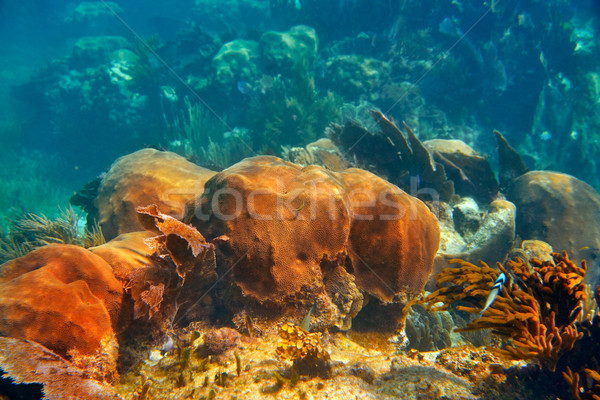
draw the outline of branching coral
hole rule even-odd
[[[506,283],[492,304],[481,317],[470,323],[464,330],[491,329],[496,333],[509,339],[505,348],[496,351],[514,359],[535,359],[551,371],[555,370],[558,359],[564,352],[572,349],[574,342],[582,337],[575,324],[581,313],[587,296],[586,286],[583,282],[586,270],[585,261],[580,268],[568,259],[567,254],[552,253],[553,260],[543,261],[533,258],[528,262],[518,258],[507,262],[506,267],[498,263],[498,269],[507,276]],[[435,310],[445,309],[452,303],[459,300],[471,301],[475,306],[457,306],[459,310],[479,314],[499,272],[481,261],[481,268],[462,260],[451,260],[461,266],[444,270],[437,278],[438,286],[449,282],[453,285],[442,287],[431,294],[424,300]]]

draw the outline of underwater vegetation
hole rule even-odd
[[[78,245],[87,248],[102,245],[105,241],[100,228],[96,223],[89,229],[80,227],[80,216],[70,207],[61,212],[54,220],[42,214],[29,214],[23,215],[13,220],[8,227],[8,233],[0,236],[0,264],[5,262],[23,256],[40,247],[54,243]]]

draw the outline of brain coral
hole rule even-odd
[[[430,272],[439,241],[439,230],[436,218],[422,202],[375,175],[359,169],[350,169],[337,173],[315,166],[301,167],[274,157],[255,157],[244,160],[216,175],[206,183],[203,195],[189,203],[185,218],[210,239],[225,234],[231,239],[220,248],[225,260],[222,272],[232,269],[231,279],[247,298],[283,305],[292,299],[306,299],[317,304],[319,312],[341,320],[346,318],[345,312],[358,312],[356,305],[362,303],[360,292],[341,302],[323,283],[331,281],[333,285],[355,286],[384,302],[391,302],[397,295],[421,290]],[[340,276],[338,266],[345,267],[354,277],[339,279],[325,279],[330,275]],[[355,288],[346,288],[344,294],[357,293]]]
[[[104,260],[85,249],[76,246],[52,244],[41,248],[25,256],[3,264],[0,269],[0,335],[30,340],[40,343],[63,357],[73,354],[92,355],[102,352],[110,352],[111,363],[116,360],[116,343],[114,339],[113,326],[118,322],[123,294],[122,284],[113,276],[111,268]]]
[[[137,219],[136,207],[154,204],[158,206],[159,211],[180,219],[184,213],[186,201],[192,197],[198,190],[202,190],[204,183],[216,173],[198,166],[173,153],[160,151],[152,149],[144,149],[120,158],[113,164],[108,172],[102,179],[94,205],[98,209],[99,223],[105,237],[108,241],[122,233],[144,230]]]

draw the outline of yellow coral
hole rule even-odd
[[[277,347],[276,352],[279,357],[286,359],[296,360],[304,358],[311,358],[315,360],[321,360],[328,361],[330,358],[329,353],[321,347],[321,338],[322,334],[320,332],[310,333],[296,325],[284,324],[280,326],[280,336],[283,340]]]

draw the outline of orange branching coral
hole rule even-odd
[[[582,333],[578,332],[575,323],[582,311],[587,295],[584,279],[586,270],[585,262],[578,268],[565,254],[552,253],[553,260],[543,261],[533,258],[528,261],[517,259],[507,262],[505,267],[498,263],[498,269],[506,275],[506,283],[494,301],[481,317],[470,323],[464,330],[492,329],[496,333],[510,339],[506,347],[496,351],[515,359],[536,359],[545,367],[554,372],[560,354],[572,348],[575,341],[582,337]],[[438,285],[450,282],[451,286],[443,287],[426,297],[424,301],[433,309],[444,309],[457,300],[471,301],[476,307],[458,306],[459,310],[475,313],[480,312],[499,272],[490,268],[483,262],[481,268],[462,260],[452,260],[460,265],[460,268],[450,268],[443,271],[437,278]]]
[[[596,371],[586,368],[581,379],[579,373],[571,371],[571,370],[568,366],[565,372],[563,372],[563,376],[567,382],[571,390],[574,400],[600,400],[600,374]]]

